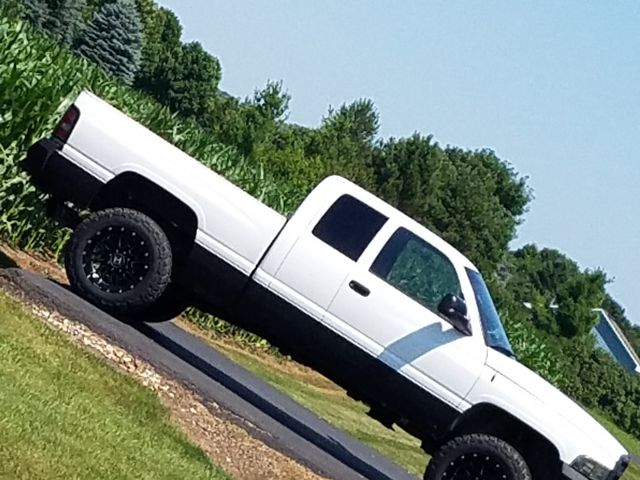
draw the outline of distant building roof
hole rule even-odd
[[[625,369],[631,372],[640,373],[640,359],[627,339],[617,324],[612,320],[604,309],[598,308],[592,310],[600,315],[598,324],[594,327],[593,332],[599,347],[605,350],[613,356],[617,362],[621,364]]]

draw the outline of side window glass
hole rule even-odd
[[[374,262],[370,270],[374,274],[381,278],[395,288],[432,311],[437,312],[437,307],[446,294],[450,293],[460,295],[461,289],[458,277],[453,265],[447,257],[434,247],[404,228],[400,228],[391,237]]]
[[[352,260],[357,261],[370,242],[387,220],[387,217],[350,195],[343,195],[334,202],[314,228],[312,232],[315,236]]]

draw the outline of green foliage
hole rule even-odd
[[[379,115],[372,101],[368,99],[359,99],[350,104],[343,105],[337,110],[330,109],[329,113],[323,120],[321,128],[313,138],[308,148],[309,153],[323,156],[329,168],[333,171],[340,172],[341,175],[370,190],[375,190],[377,186],[374,182],[374,177],[371,165],[374,148],[374,141],[379,128]]]
[[[535,326],[551,334],[572,338],[587,335],[595,325],[598,320],[592,309],[601,305],[605,295],[606,276],[600,271],[581,271],[575,262],[556,250],[548,249],[539,250],[535,245],[526,245],[509,256],[509,265],[505,268],[508,272],[504,283],[509,299],[502,307],[513,314],[523,316],[522,304],[527,303],[531,305],[528,316]]]
[[[38,20],[45,31],[53,38],[65,46],[71,46],[84,27],[83,11],[86,4],[86,0],[48,0],[48,8],[44,16],[40,16],[37,21],[32,23],[36,26]],[[35,4],[44,3],[33,1],[29,3]],[[39,11],[34,13],[38,15]]]
[[[274,354],[278,354],[277,350],[268,343],[267,341],[256,335],[246,331],[224,320],[202,312],[193,308],[189,308],[184,315],[193,323],[204,330],[215,331],[217,335],[232,338],[244,344],[269,351]]]
[[[551,348],[544,338],[530,323],[521,321],[513,321],[509,315],[503,315],[502,318],[510,342],[518,360],[553,384],[558,385],[566,382],[568,366],[564,358]]]
[[[20,0],[0,0],[0,15],[9,18],[24,18],[24,6]]]
[[[562,354],[571,368],[572,375],[560,383],[561,388],[588,407],[596,408],[605,413],[620,427],[640,438],[640,379],[635,375],[630,375],[606,353],[593,347],[591,339],[585,338],[581,341],[563,342],[562,349]]]
[[[107,3],[100,8],[79,40],[77,50],[80,54],[106,71],[119,78],[127,84],[131,84],[139,67],[142,45],[142,29],[138,15],[132,0],[117,0],[112,3]]]
[[[82,89],[89,89],[218,172],[264,202],[284,213],[290,212],[297,206],[294,202],[296,197],[284,183],[277,182],[263,166],[238,155],[234,149],[213,142],[210,134],[193,123],[182,119],[146,96],[115,81],[66,50],[60,48],[51,40],[30,30],[25,23],[0,17],[0,44],[8,46],[0,52],[0,237],[19,247],[56,253],[62,248],[67,234],[46,218],[40,196],[30,184],[26,176],[20,172],[17,164],[24,156],[27,148],[37,140],[49,134],[69,103]]]
[[[257,115],[262,119],[270,121],[276,124],[282,124],[289,112],[289,104],[291,97],[283,88],[282,82],[277,82],[269,81],[263,90],[255,90],[253,101]]]
[[[243,155],[253,157],[259,156],[259,151],[272,153],[280,148],[286,149],[299,148],[289,131],[289,127],[283,123],[287,115],[290,98],[289,94],[284,90],[281,82],[270,82],[261,90],[256,90],[253,96],[242,101],[219,90],[214,96],[208,106],[206,115],[200,121],[206,128],[211,129],[214,135],[220,142],[231,145],[238,149]]]

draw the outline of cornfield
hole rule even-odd
[[[27,177],[18,167],[18,162],[24,158],[27,148],[37,140],[48,135],[73,99],[85,88],[103,98],[167,140],[199,160],[254,196],[283,213],[288,213],[295,207],[290,200],[298,197],[286,185],[271,178],[263,165],[256,164],[239,155],[234,149],[212,142],[206,132],[193,122],[178,117],[149,97],[110,78],[103,72],[20,21],[9,18],[0,11],[0,131],[0,238],[13,246],[58,257],[70,233],[60,228],[46,217],[41,195],[30,184]],[[195,312],[199,324],[224,329],[231,328],[215,319],[208,319]]]
[[[193,122],[178,117],[149,97],[110,78],[100,70],[38,33],[21,21],[0,17],[0,140],[0,237],[16,246],[39,251],[58,252],[67,237],[43,217],[42,201],[17,166],[29,146],[40,138],[47,136],[72,100],[84,89],[92,91],[237,185],[279,211],[286,213],[294,207],[288,199],[293,198],[285,185],[280,184],[268,175],[264,166],[252,163],[231,148],[212,142],[206,132]]]

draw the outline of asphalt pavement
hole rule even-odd
[[[413,476],[391,461],[322,420],[316,415],[229,359],[211,346],[170,322],[153,324],[147,323],[132,325],[124,323],[107,314],[70,292],[67,288],[33,273],[17,269],[0,270],[0,281],[21,291],[29,300],[55,310],[67,318],[81,323],[152,365],[161,372],[182,383],[209,401],[215,402],[228,414],[228,418],[238,423],[254,436],[323,476],[337,480],[416,480]]]

